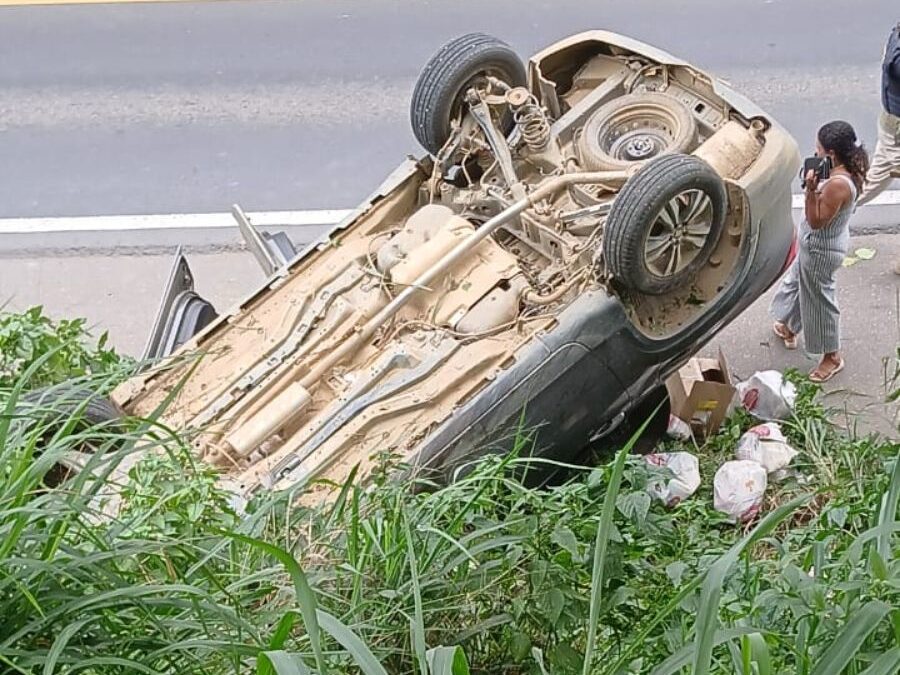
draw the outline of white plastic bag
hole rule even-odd
[[[788,443],[777,423],[766,423],[752,428],[742,435],[736,448],[735,455],[738,460],[745,460],[754,461],[762,465],[769,474],[781,470],[788,466],[797,453]]]
[[[766,421],[782,420],[788,418],[792,412],[796,397],[796,388],[792,383],[785,381],[781,373],[774,370],[756,372],[750,379],[737,385],[737,392],[745,409],[756,417]]]
[[[647,488],[648,493],[670,507],[691,496],[699,488],[701,481],[698,458],[692,454],[685,452],[647,454],[644,459],[648,464],[666,468],[673,473],[673,478],[667,480],[661,479],[651,481]]]
[[[767,472],[760,463],[744,460],[726,462],[718,470],[714,478],[714,509],[730,516],[734,522],[747,522],[756,517],[761,507],[767,483]]]
[[[672,438],[677,440],[686,441],[691,439],[692,434],[690,426],[684,421],[674,415],[670,414],[667,429],[667,435]]]

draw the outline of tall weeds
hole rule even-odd
[[[684,673],[896,673],[900,667],[900,568],[897,556],[900,467],[896,442],[839,437],[811,390],[803,390],[799,417],[788,428],[798,450],[797,474],[772,486],[768,515],[750,531],[737,530],[709,508],[709,487],[670,511],[652,503],[645,489],[654,472],[624,447],[611,464],[592,468],[569,467],[571,479],[555,488],[527,489],[516,479],[527,462],[521,441],[510,455],[486,457],[452,485],[439,490],[396,481],[397,467],[388,457],[366,485],[351,477],[332,503],[311,509],[296,506],[295,494],[263,494],[238,515],[209,469],[195,463],[179,435],[153,419],[98,426],[80,424],[78,407],[58,416],[24,416],[18,403],[34,374],[47,372],[40,354],[6,387],[0,405],[0,671],[22,673],[392,673]],[[724,460],[743,420],[738,418],[702,450],[704,467]],[[51,490],[48,477],[74,456],[84,467]],[[82,376],[82,386],[106,391],[121,370]],[[123,500],[112,516],[109,507],[113,493]]]

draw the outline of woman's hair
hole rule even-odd
[[[844,121],[832,121],[822,126],[817,133],[819,142],[825,151],[833,151],[839,163],[843,164],[850,173],[858,191],[862,189],[864,179],[869,167],[869,156],[863,145],[858,143],[856,133],[852,126]]]

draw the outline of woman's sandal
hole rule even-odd
[[[823,374],[819,374],[822,372],[822,364],[820,364],[810,372],[808,376],[810,381],[817,384],[821,384],[827,382],[844,369],[845,363],[842,358],[839,363]]]
[[[791,350],[795,350],[797,347],[797,335],[790,333],[785,325],[781,322],[775,322],[773,325],[773,333],[782,340],[786,349]]]

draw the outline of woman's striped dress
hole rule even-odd
[[[836,213],[831,222],[824,227],[814,231],[804,217],[799,229],[799,253],[780,285],[770,305],[770,314],[795,334],[803,333],[806,351],[811,354],[838,352],[840,346],[839,313],[835,290],[835,273],[840,268],[849,248],[849,220],[854,210],[857,197],[857,188],[848,176],[839,173],[828,180],[843,179],[850,185],[852,197],[849,203]],[[818,187],[820,191],[827,181]]]

